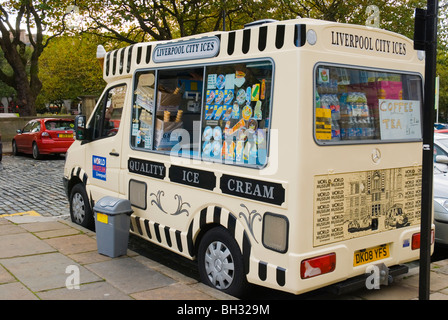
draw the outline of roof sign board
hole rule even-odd
[[[162,44],[157,45],[153,54],[153,61],[157,63],[201,59],[215,57],[219,52],[219,46],[220,42],[218,37],[215,36],[211,37],[206,37],[198,39]]]

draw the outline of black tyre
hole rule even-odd
[[[16,142],[14,139],[12,142],[12,152],[14,156],[20,155],[19,154],[19,153]]]
[[[244,267],[242,254],[236,241],[224,227],[218,227],[212,229],[206,233],[199,244],[198,253],[198,264],[200,277],[202,282],[223,292],[239,298],[243,294],[247,287],[247,281],[244,272]]]
[[[38,148],[37,144],[34,142],[32,146],[32,155],[35,160],[41,159],[41,155]]]
[[[88,197],[84,186],[80,183],[75,185],[71,191],[69,201],[70,199],[70,213],[72,222],[73,222],[91,230],[94,230],[94,219],[92,210],[90,206]]]

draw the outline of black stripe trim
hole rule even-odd
[[[222,208],[220,207],[215,206],[214,208],[213,221],[215,223],[219,224],[221,219],[221,212]]]
[[[250,260],[251,248],[251,244],[246,232],[247,231],[244,231],[243,238],[242,250],[245,272],[247,274],[249,273],[250,269]]]
[[[132,60],[132,56],[134,45],[131,45],[129,48],[128,53],[127,66],[127,70],[126,68],[127,73],[129,73],[131,69]]]
[[[147,46],[146,57],[146,63],[148,64],[150,62],[151,58],[152,46],[150,45]]]
[[[141,62],[142,52],[142,48],[140,45],[137,49],[137,56],[136,60],[137,64],[140,64]]]
[[[137,230],[140,235],[143,235],[142,229],[140,223],[140,217],[136,216],[135,221],[137,226]]]
[[[251,29],[244,29],[243,31],[243,35],[242,50],[243,54],[245,54],[249,52],[250,47]]]
[[[154,226],[156,237],[158,242],[161,243],[162,243],[159,227],[160,224],[159,223],[155,223]]]
[[[207,223],[206,219],[207,217],[207,208],[203,208],[205,209],[202,209],[200,213],[199,228],[202,229]]]
[[[260,279],[260,280],[265,281],[267,278],[267,263],[262,261],[260,261],[258,265],[258,275]]]
[[[305,45],[306,41],[306,25],[304,24],[297,24],[295,25],[294,34],[294,45],[297,47],[301,47]]]
[[[284,286],[285,284],[286,276],[285,278],[286,269],[279,267],[278,266],[276,272],[276,276],[277,284],[280,286]]]
[[[259,32],[258,47],[259,51],[264,51],[266,47],[267,41],[267,32],[268,28],[267,26],[263,26],[259,28]]]
[[[172,247],[172,243],[170,233],[170,227],[166,226],[165,225],[164,230],[167,243],[168,246],[171,247]]]
[[[106,55],[105,60],[105,72],[106,76],[109,76],[110,68],[111,59],[110,58],[111,53],[109,51]]]
[[[235,238],[235,231],[236,221],[236,217],[231,214],[229,214],[227,225],[227,229],[228,229],[232,236],[233,237]]]
[[[149,220],[145,219],[144,222],[145,228],[147,235],[150,238],[148,239],[152,239],[152,236],[149,225]]]
[[[234,31],[230,32],[229,31],[228,38],[227,51],[228,55],[232,55],[234,53],[235,45],[236,32]]]
[[[175,232],[176,243],[179,251],[182,252],[183,252],[183,249],[181,237],[181,231],[177,230]]]
[[[187,236],[187,243],[189,255],[193,257],[194,255],[194,247],[192,237],[193,222],[192,222],[189,227],[188,233]]]
[[[88,177],[87,174],[84,174],[82,181],[84,185],[88,185],[87,184]]]
[[[285,25],[277,25],[276,32],[276,36],[275,45],[277,49],[281,49],[282,48],[284,44],[285,30]]]

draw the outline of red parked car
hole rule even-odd
[[[32,154],[34,159],[38,159],[45,154],[59,154],[66,153],[68,149],[74,141],[73,133],[74,127],[74,120],[70,119],[46,118],[41,119],[35,119],[28,122],[22,130],[17,130],[17,134],[12,141],[12,146],[13,154],[16,155],[20,153]]]

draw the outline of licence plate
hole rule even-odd
[[[108,216],[105,214],[97,213],[97,221],[103,223],[107,224],[108,222]]]
[[[386,245],[383,245],[367,249],[360,250],[355,252],[354,255],[353,266],[357,266],[387,258],[390,256],[389,244],[384,244]]]
[[[73,136],[73,134],[58,134],[58,137],[61,138],[72,138]]]

